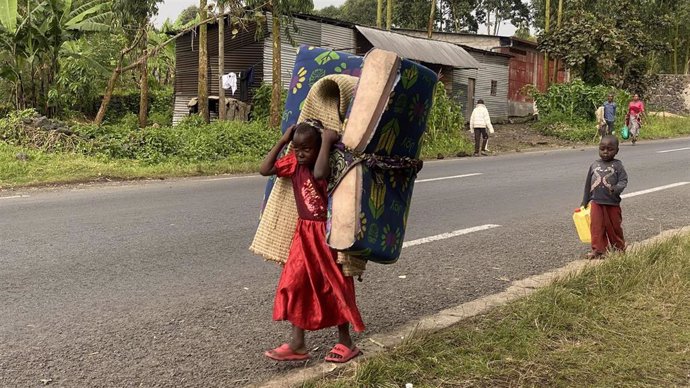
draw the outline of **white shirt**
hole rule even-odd
[[[222,76],[222,83],[223,89],[227,89],[226,90],[230,89],[233,96],[237,88],[237,76],[233,71],[229,73]]]

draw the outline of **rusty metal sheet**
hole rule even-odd
[[[436,64],[451,66],[457,68],[474,69],[482,67],[470,54],[461,47],[451,43],[414,37],[392,32],[360,26],[356,26],[357,30],[376,48],[392,51],[404,58]]]

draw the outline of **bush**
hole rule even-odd
[[[176,126],[151,126],[140,130],[137,126],[137,116],[131,113],[124,116],[119,123],[100,126],[88,124],[74,124],[70,129],[73,135],[25,127],[21,120],[37,114],[32,110],[11,113],[7,118],[0,119],[0,138],[8,144],[40,149],[49,152],[73,152],[94,156],[99,155],[115,159],[130,159],[143,161],[149,163],[157,163],[170,160],[193,161],[215,161],[231,157],[246,161],[260,161],[280,137],[279,131],[271,128],[263,121],[246,122],[230,121],[217,121],[207,125],[197,116],[189,116]]]
[[[270,107],[272,91],[272,85],[269,83],[262,83],[260,87],[256,89],[255,93],[252,100],[252,107],[251,116],[253,120],[266,121],[270,116]],[[281,102],[280,106],[284,108],[287,95],[287,90],[282,88],[281,97]]]
[[[531,85],[524,91],[535,100],[541,118],[556,118],[571,123],[577,123],[583,121],[595,121],[595,110],[604,103],[610,93],[614,93],[614,100],[618,106],[617,121],[621,123],[625,116],[627,104],[631,99],[629,92],[600,85],[594,86],[586,85],[582,80],[576,80],[569,83],[557,84],[552,85],[544,94],[539,92]]]
[[[56,152],[60,151],[71,152],[75,152],[86,147],[82,144],[87,142],[82,138],[66,131],[62,128],[58,130],[53,129],[51,130],[35,127],[31,124],[34,118],[38,116],[34,108],[20,111],[12,111],[5,117],[0,120],[0,139],[9,145],[19,146],[37,149],[48,152]],[[26,124],[23,120],[28,120]]]
[[[197,116],[189,116],[176,126],[149,127],[137,130],[136,123],[129,123],[127,118],[118,124],[100,127],[86,126],[80,128],[79,133],[92,138],[93,149],[89,150],[91,154],[101,154],[114,158],[126,158],[155,163],[173,159],[188,161],[215,161],[230,157],[239,157],[245,160],[261,160],[279,138],[279,131],[269,128],[265,122],[259,121],[250,122],[226,121],[216,121],[207,125]]]
[[[106,114],[106,121],[110,123],[115,123],[120,121],[129,114],[138,115],[139,110],[140,90],[115,91],[108,106]],[[173,105],[173,92],[171,88],[157,90],[151,90],[149,93],[149,121],[161,125],[169,125],[172,123]],[[102,100],[102,96],[98,96],[92,103],[91,109],[84,113],[95,115],[99,108]]]
[[[462,110],[462,106],[450,98],[447,94],[443,83],[438,82],[434,92],[434,99],[432,108],[429,114],[427,125],[427,131],[424,135],[422,147],[422,157],[426,158],[433,157],[440,155],[447,156],[459,154],[469,154],[471,151],[471,145],[464,135],[463,131],[465,120]]]

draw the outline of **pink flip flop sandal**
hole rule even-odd
[[[286,343],[272,350],[267,351],[263,354],[269,358],[276,361],[301,361],[309,359],[309,353],[302,354],[296,353],[290,348],[289,344]]]
[[[356,347],[351,349],[344,345],[339,343],[334,346],[330,351],[328,356],[324,359],[329,362],[340,363],[345,363],[362,354],[362,352]],[[339,356],[338,358],[331,355]]]

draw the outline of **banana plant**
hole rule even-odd
[[[16,29],[17,21],[17,15],[18,9],[17,4],[17,0],[0,0],[0,26],[2,26],[10,32],[12,32]]]
[[[50,109],[46,95],[54,86],[59,68],[61,53],[64,44],[77,39],[85,33],[108,31],[110,27],[110,0],[89,0],[77,3],[70,0],[48,0],[38,1],[28,0],[18,8],[16,0],[0,0],[0,51],[4,54],[0,64],[0,74],[9,75],[8,79],[14,84],[15,106],[21,108],[32,106],[46,114]]]

